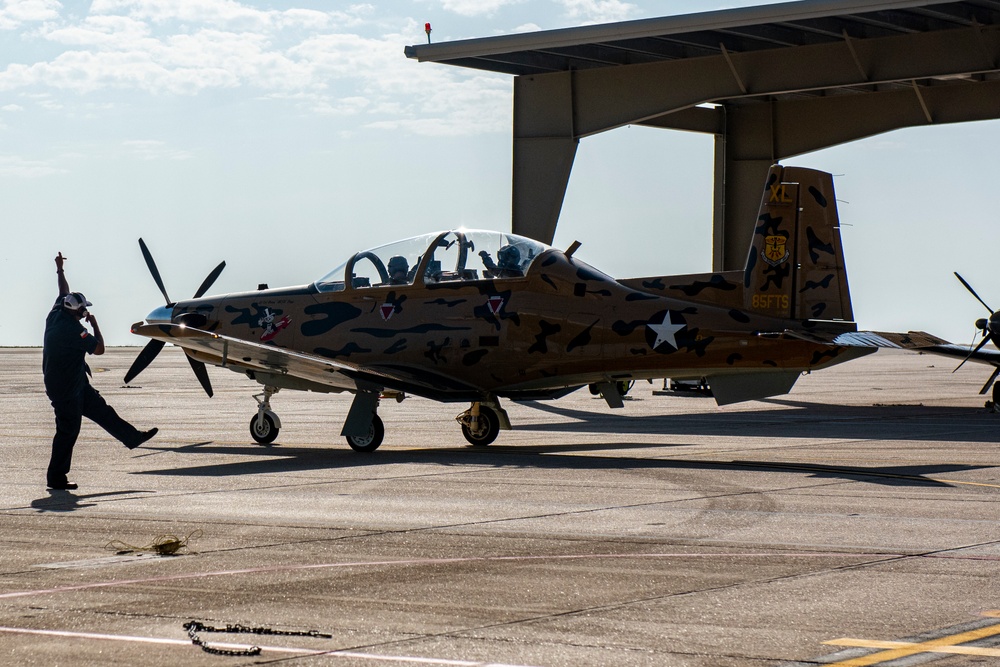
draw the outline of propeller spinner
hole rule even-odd
[[[134,361],[123,379],[126,384],[140,374],[156,357],[165,345],[164,341],[152,338],[143,349]],[[155,262],[144,241],[140,237],[139,242],[140,248],[148,268],[166,303],[166,308],[172,308],[175,304],[169,297]],[[205,363],[185,355],[195,375],[209,397],[213,396],[213,391]],[[204,295],[219,276],[227,264],[223,261],[208,275],[195,293],[193,298],[199,298]]]
[[[993,310],[976,292],[968,282],[956,272],[954,274],[963,285],[990,313],[990,318],[979,318],[975,324],[976,328],[983,333],[982,339],[978,344],[955,369],[955,372],[990,341],[997,342],[1000,338],[1000,312]],[[1000,373],[1000,366],[994,371],[979,393],[984,395]]]

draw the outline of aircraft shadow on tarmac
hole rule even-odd
[[[228,477],[376,466],[412,464],[451,466],[481,466],[499,468],[569,470],[683,470],[761,472],[801,474],[812,478],[857,481],[889,486],[949,487],[955,484],[932,477],[946,474],[983,469],[993,467],[958,464],[859,467],[806,464],[797,462],[737,460],[727,461],[639,458],[643,449],[663,447],[646,443],[578,444],[476,448],[468,446],[447,448],[396,450],[384,449],[368,454],[359,454],[347,449],[333,449],[273,446],[269,447],[220,445],[207,442],[163,450],[194,455],[206,454],[264,458],[198,466],[139,471],[132,474],[166,476]],[[632,450],[638,457],[598,457],[582,455],[587,450]],[[332,483],[331,479],[316,479],[315,483]]]
[[[791,438],[971,442],[1000,443],[1000,417],[980,408],[948,407],[931,407],[920,405],[884,405],[862,406],[826,405],[782,399],[769,399],[763,402],[788,408],[730,412],[709,412],[648,416],[634,416],[621,411],[615,414],[569,409],[553,403],[529,402],[523,404],[541,411],[575,420],[526,425],[523,430],[547,432],[720,436]]]

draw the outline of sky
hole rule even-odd
[[[53,257],[62,251],[71,288],[87,294],[109,345],[142,345],[128,329],[163,301],[145,266],[136,239],[149,244],[172,300],[188,298],[217,263],[226,259],[227,268],[209,293],[311,283],[360,249],[455,226],[510,230],[512,77],[406,59],[403,47],[426,42],[423,25],[430,21],[435,42],[765,4],[761,2],[578,0],[396,0],[354,4],[301,0],[265,2],[228,0],[0,0],[0,307],[0,346],[40,345],[45,317],[57,294]],[[848,272],[857,321],[863,330],[925,330],[962,344],[974,340],[974,321],[987,312],[952,276],[959,271],[989,304],[1000,306],[1000,285],[994,278],[1000,239],[997,155],[1000,122],[987,122],[902,130],[783,161],[835,173]],[[581,140],[553,245],[583,243],[575,256],[616,277],[708,272],[711,268],[712,137],[628,126]]]

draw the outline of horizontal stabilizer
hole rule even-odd
[[[849,347],[882,348],[920,350],[951,344],[945,340],[928,333],[920,331],[912,331],[904,333],[895,332],[856,331],[837,333],[809,332],[789,330],[783,333],[788,336],[812,342]]]

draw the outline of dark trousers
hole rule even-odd
[[[87,384],[76,396],[51,400],[55,412],[56,426],[56,433],[53,439],[51,457],[47,472],[47,481],[49,485],[61,485],[67,481],[67,474],[70,470],[73,448],[80,432],[82,417],[86,417],[96,423],[117,439],[127,446],[138,441],[141,436],[140,432],[128,422],[121,418],[94,388]]]

